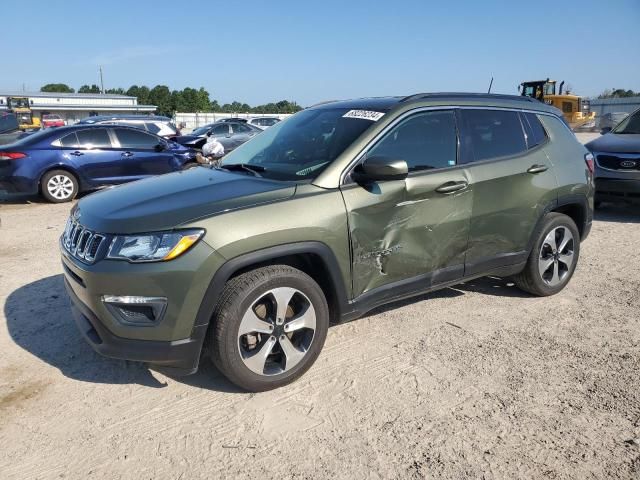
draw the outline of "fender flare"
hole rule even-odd
[[[238,271],[249,266],[266,262],[282,257],[306,254],[313,254],[320,258],[329,274],[331,285],[338,309],[337,316],[348,309],[348,302],[346,290],[337,259],[330,247],[320,241],[306,241],[280,245],[250,252],[233,258],[224,263],[215,273],[206,291],[195,320],[194,328],[209,324],[221,293],[228,280]]]
[[[571,205],[577,205],[582,211],[584,221],[584,225],[577,225],[580,232],[583,232],[581,240],[583,240],[587,237],[589,233],[593,215],[593,211],[589,216],[590,211],[587,197],[583,195],[564,195],[555,200],[550,202],[546,205],[538,219],[533,230],[533,233],[537,231],[548,213],[557,209],[560,207]],[[527,245],[527,255],[529,255],[535,242],[533,234]]]

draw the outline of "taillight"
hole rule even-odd
[[[0,152],[0,160],[14,160],[24,158],[27,156],[23,153],[15,152]]]
[[[586,153],[584,159],[585,157],[585,162],[590,173],[593,174],[594,172],[595,167],[595,163],[594,156],[590,153]]]

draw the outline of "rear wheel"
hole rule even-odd
[[[78,192],[78,179],[72,174],[65,170],[53,170],[45,174],[41,181],[41,191],[44,198],[50,202],[55,203],[61,203],[70,201],[74,199]]]
[[[536,240],[523,271],[514,277],[514,281],[520,289],[539,296],[549,296],[557,293],[565,287],[574,273],[579,256],[580,248],[580,238],[578,230],[573,220],[569,217],[563,214],[553,212],[546,215],[536,234]]]
[[[214,364],[233,383],[248,391],[264,391],[290,383],[304,374],[316,360],[323,346],[329,326],[329,309],[322,290],[313,279],[300,270],[284,265],[275,265],[261,268],[239,275],[228,282],[220,298],[209,334],[209,339]]]

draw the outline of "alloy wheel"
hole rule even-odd
[[[559,226],[552,229],[545,238],[540,250],[538,262],[538,269],[543,281],[548,285],[554,287],[562,283],[570,273],[574,260],[574,253],[575,243],[573,235],[567,227],[563,226]]]
[[[59,174],[51,177],[47,183],[46,187],[50,195],[55,198],[59,200],[63,200],[68,198],[72,195],[74,190],[74,186],[73,182],[69,177],[64,175]]]
[[[245,366],[255,373],[267,376],[277,375],[289,371],[302,361],[309,350],[314,338],[316,327],[316,315],[314,307],[306,295],[296,288],[280,287],[267,291],[251,305],[244,314],[238,330],[238,343],[240,355]]]

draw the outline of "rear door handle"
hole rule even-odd
[[[535,174],[539,173],[544,172],[549,169],[548,168],[548,167],[544,165],[535,164],[530,167],[527,171],[527,173]]]
[[[70,155],[77,156],[82,156],[83,154],[83,152],[77,151],[73,151],[75,152],[71,152]]]
[[[435,191],[439,193],[451,193],[465,189],[468,185],[468,183],[464,181],[456,182],[447,182],[435,189]]]
[[[120,155],[123,157],[132,157],[134,154],[130,152],[124,152]]]

